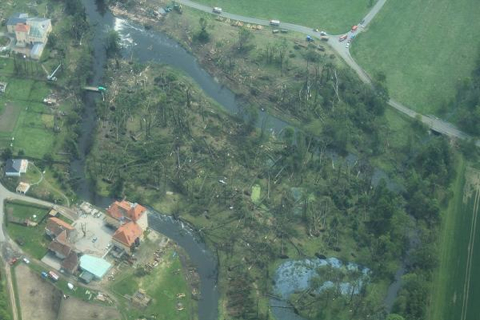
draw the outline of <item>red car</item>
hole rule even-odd
[[[9,262],[10,265],[14,265],[18,260],[17,258],[12,258]]]
[[[346,34],[344,35],[339,38],[339,42],[341,42],[347,39],[348,35]]]
[[[355,25],[351,28],[352,33],[353,32],[357,31],[358,27],[359,26]]]

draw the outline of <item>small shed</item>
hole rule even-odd
[[[22,194],[26,194],[30,188],[30,184],[24,182],[20,182],[17,187],[16,190],[16,192]]]

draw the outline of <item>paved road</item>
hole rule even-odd
[[[21,200],[32,204],[41,205],[48,207],[54,207],[60,210],[64,213],[68,215],[74,216],[73,211],[70,209],[62,206],[58,206],[52,203],[12,192],[7,189],[0,183],[0,249],[2,249],[5,243],[9,242],[9,239],[4,232],[4,206],[5,200]],[[18,311],[15,298],[12,279],[11,278],[10,266],[8,264],[5,260],[5,266],[8,290],[11,306],[12,306],[13,320],[18,320]],[[0,261],[2,260],[0,256]]]
[[[456,126],[452,124],[432,116],[423,115],[394,100],[390,99],[388,103],[391,107],[411,118],[416,118],[420,120],[431,129],[437,132],[453,138],[464,139],[471,139],[471,136],[459,130]],[[332,35],[328,43],[345,61],[358,75],[363,82],[371,85],[371,80],[369,76],[355,61],[351,55],[349,50],[346,46],[346,42],[339,42],[338,40],[341,35]],[[364,32],[370,23],[388,0],[378,0],[362,21],[357,33]],[[270,21],[233,14],[227,12],[223,12],[221,16],[227,18],[253,24],[268,26]],[[280,28],[305,34],[320,38],[320,35],[312,31],[313,29],[308,27],[282,22]],[[208,13],[212,13],[212,7],[204,5],[188,0],[177,0],[177,2],[182,4]],[[480,140],[476,140],[476,145],[480,148]]]

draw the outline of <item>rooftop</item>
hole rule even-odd
[[[110,206],[107,210],[107,214],[113,218],[117,220],[121,220],[123,218],[127,218],[133,221],[138,221],[143,214],[147,209],[139,204],[129,202],[125,200],[120,201],[116,201],[110,205]]]
[[[84,255],[80,257],[80,268],[83,270],[88,272],[92,274],[97,278],[101,279],[108,271],[111,267],[112,266],[110,263],[103,259],[94,256],[88,255]]]
[[[129,247],[131,247],[140,236],[142,235],[143,231],[140,226],[139,226],[134,222],[129,222],[119,227],[113,236],[113,239]]]
[[[18,23],[17,25],[16,23],[15,30],[17,32],[23,32],[28,33],[30,30],[30,26],[27,25],[23,23]]]
[[[23,171],[24,170],[25,162],[28,160],[18,159],[10,159],[6,161],[5,170],[5,172],[10,173],[19,173]]]
[[[68,257],[71,252],[72,252],[72,248],[70,246],[55,239],[55,240],[52,241],[48,247],[48,249],[52,251],[60,254],[66,257]]]
[[[10,16],[7,22],[7,25],[15,25],[18,23],[26,23],[27,17],[28,19],[28,14],[26,13],[15,13],[11,16]]]

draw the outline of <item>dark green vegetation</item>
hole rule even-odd
[[[267,306],[274,262],[282,258],[314,257],[315,252],[363,264],[373,270],[372,283],[354,297],[342,296],[338,290],[330,293],[336,301],[318,308],[323,295],[307,295],[304,299],[292,301],[303,315],[313,318],[323,316],[333,319],[355,317],[361,319],[373,314],[380,316],[384,313],[382,295],[407,246],[408,213],[412,214],[422,228],[419,233],[428,245],[433,232],[426,227],[438,224],[440,203],[446,202],[445,188],[452,174],[448,169],[451,164],[449,145],[440,138],[433,138],[423,145],[419,142],[425,134],[421,126],[411,125],[406,139],[394,139],[384,116],[387,93],[379,83],[376,91],[364,85],[348,70],[338,67],[330,57],[308,48],[302,49],[285,40],[260,42],[248,29],[233,30],[236,39],[246,39],[241,46],[225,42],[206,27],[215,43],[201,48],[206,51],[214,47],[223,54],[209,56],[224,72],[237,81],[235,89],[244,90],[245,105],[241,119],[230,118],[203,96],[189,80],[166,67],[110,63],[108,78],[113,80],[105,101],[97,106],[100,119],[96,139],[87,164],[93,186],[101,193],[150,204],[160,210],[188,220],[198,227],[209,244],[218,250],[221,270],[220,287],[223,293],[222,312],[234,319],[267,319],[269,312]],[[263,125],[255,129],[259,103],[305,125],[306,133],[286,128],[280,136],[272,137]],[[407,187],[404,195],[390,190],[384,180],[371,189],[371,179],[374,169],[366,157],[374,157],[380,163],[392,157],[392,178]],[[428,251],[417,250],[415,264],[410,271],[414,275],[431,272]],[[341,153],[352,150],[359,154],[359,161],[350,165],[340,157],[334,165],[326,152],[333,148]],[[405,306],[415,302],[406,295],[396,309],[408,319],[414,319]],[[259,201],[251,202],[252,185],[260,185]],[[242,81],[252,66],[252,60],[257,70],[248,81]],[[278,79],[289,79],[280,88]]]
[[[477,318],[479,313],[478,304],[478,284],[480,280],[477,272],[475,272],[475,267],[479,262],[478,244],[479,234],[477,220],[480,214],[478,198],[479,196],[478,183],[480,176],[478,170],[467,167],[468,163],[463,162],[453,188],[454,197],[445,213],[444,225],[442,232],[442,242],[440,246],[440,265],[435,278],[431,303],[428,309],[428,319],[446,320],[451,319],[472,320]]]
[[[112,291],[116,293],[122,302],[122,308],[128,319],[137,319],[142,315],[155,315],[158,320],[185,320],[194,318],[193,310],[189,303],[191,292],[190,288],[186,282],[178,254],[171,248],[162,253],[162,262],[152,270],[148,272],[142,267],[125,272],[116,280],[112,286]],[[126,295],[131,296],[142,288],[150,297],[154,299],[145,309],[140,309],[130,305],[131,304],[122,298]],[[184,310],[176,310],[179,302]]]
[[[14,240],[26,254],[40,260],[47,252],[47,248],[50,241],[45,235],[46,218],[44,219],[49,210],[48,208],[30,205],[19,202],[9,202],[5,204],[5,216],[6,230],[10,238]],[[28,226],[24,225],[25,218],[34,223],[38,224],[34,226]]]
[[[310,27],[323,29],[330,33],[335,34],[348,31],[352,25],[359,23],[369,9],[375,2],[375,0],[356,0],[352,1],[344,0],[329,0],[317,1],[311,0],[294,2],[286,0],[278,0],[274,1],[262,0],[256,1],[248,0],[244,1],[226,0],[200,0],[196,2],[212,6],[219,6],[225,11],[236,14],[270,20],[275,19],[285,22],[293,23]]]
[[[3,320],[10,320],[11,318],[11,314],[8,295],[6,285],[5,273],[3,268],[4,267],[0,268],[0,319]]]
[[[476,34],[466,30],[476,30],[480,25],[480,7],[476,0],[461,0],[452,2],[448,0],[412,1],[389,0],[370,25],[367,32],[361,34],[352,46],[352,53],[359,64],[372,76],[379,70],[386,74],[388,87],[393,98],[411,108],[424,114],[450,113],[449,105],[455,96],[455,90],[469,75],[474,65],[480,43]]]
[[[480,50],[479,50],[475,67],[471,74],[471,76],[465,79],[458,87],[457,96],[453,103],[453,108],[458,114],[458,121],[464,130],[474,135],[480,135],[480,61]]]

